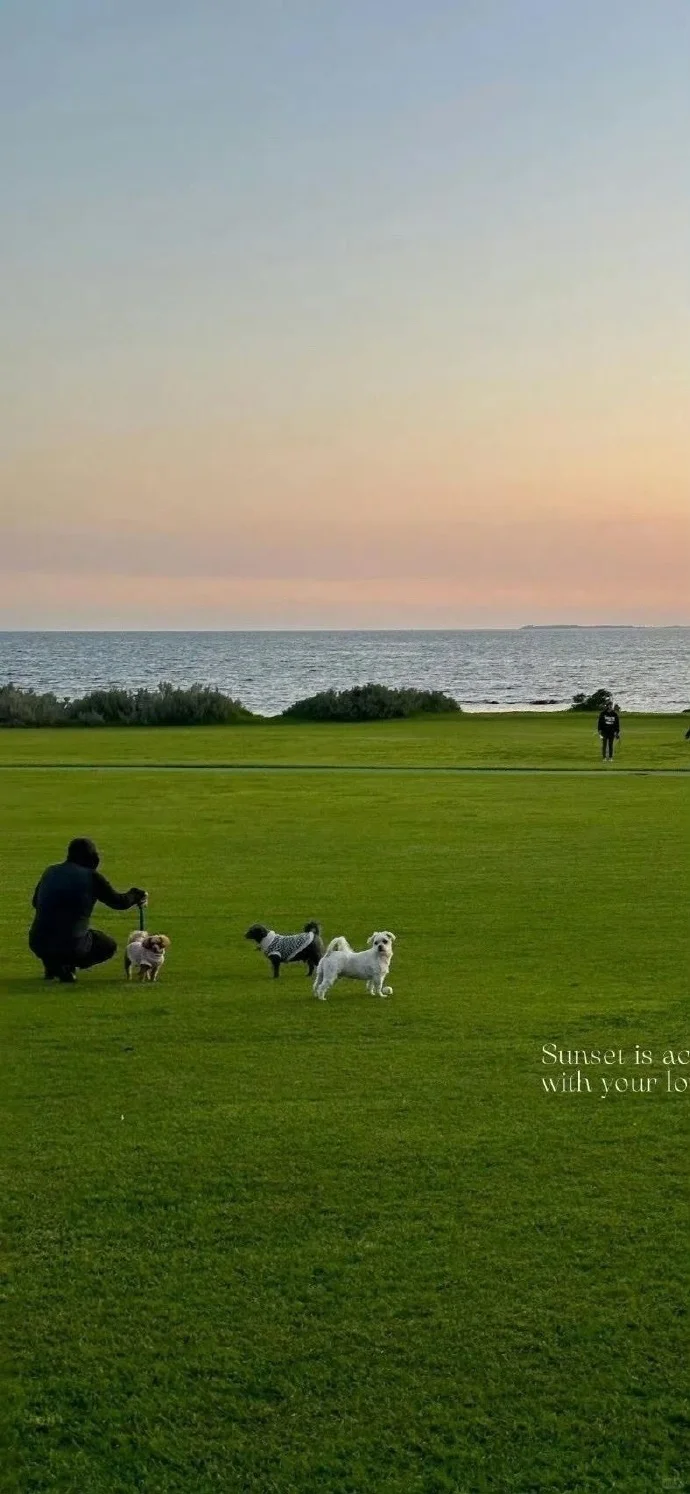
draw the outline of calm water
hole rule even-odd
[[[512,709],[544,703],[566,705],[576,692],[610,687],[623,710],[676,711],[690,707],[690,628],[537,628],[512,631],[304,632],[0,633],[0,680],[71,696],[100,685],[151,686],[164,679],[183,686],[198,682],[216,685],[257,712],[273,715],[298,698],[329,687],[339,689],[367,681],[443,689],[468,709]]]

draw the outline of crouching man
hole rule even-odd
[[[45,979],[74,983],[76,969],[86,969],[110,960],[117,950],[116,940],[89,925],[94,906],[98,901],[115,910],[124,910],[147,903],[146,891],[135,886],[123,893],[116,892],[98,870],[100,858],[94,843],[89,839],[77,838],[69,844],[66,861],[45,869],[33,895],[34,918],[29,934],[29,948],[43,962]]]

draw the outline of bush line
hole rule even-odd
[[[460,713],[460,708],[456,701],[441,692],[398,689],[372,684],[340,692],[328,691],[297,702],[274,719],[255,714],[216,688],[197,684],[185,689],[163,681],[156,689],[129,690],[118,688],[96,689],[76,699],[59,698],[53,693],[41,693],[9,684],[0,687],[0,727],[27,727],[178,726],[264,723],[270,719],[301,721],[361,721],[400,718],[421,714]]]
[[[341,691],[327,690],[295,702],[274,718],[252,712],[241,703],[216,688],[198,684],[183,689],[163,681],[154,689],[102,688],[73,699],[9,684],[0,686],[0,727],[202,726],[262,723],[269,721],[316,722],[360,722],[408,718],[421,715],[461,715],[459,703],[445,692],[393,687],[372,683]],[[574,696],[570,711],[598,712],[611,701],[610,691],[601,689],[586,697],[582,692]]]

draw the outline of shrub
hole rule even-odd
[[[607,707],[611,706],[613,698],[611,692],[605,689],[599,689],[587,696],[583,693],[576,694],[573,698],[573,702],[570,708],[572,711],[591,712],[599,712]]]
[[[0,726],[22,727],[55,726],[170,726],[232,724],[257,720],[244,706],[214,688],[196,684],[185,690],[163,682],[155,690],[142,689],[134,691],[118,688],[96,689],[79,698],[59,700],[54,694],[39,694],[32,690],[9,685],[0,687]]]
[[[11,684],[0,686],[0,726],[54,726],[62,723],[66,702],[59,700],[53,693],[39,694],[30,689],[24,690]]]
[[[297,701],[282,713],[282,719],[288,720],[350,722],[403,718],[425,713],[432,714],[459,713],[461,708],[454,699],[440,691],[426,691],[410,688],[395,689],[373,683],[338,692],[331,690]]]

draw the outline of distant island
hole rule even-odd
[[[589,630],[593,631],[612,630],[663,630],[667,628],[671,629],[676,625],[662,625],[628,624],[622,623],[602,624],[551,623],[549,624],[529,624],[521,625],[518,631]]]

